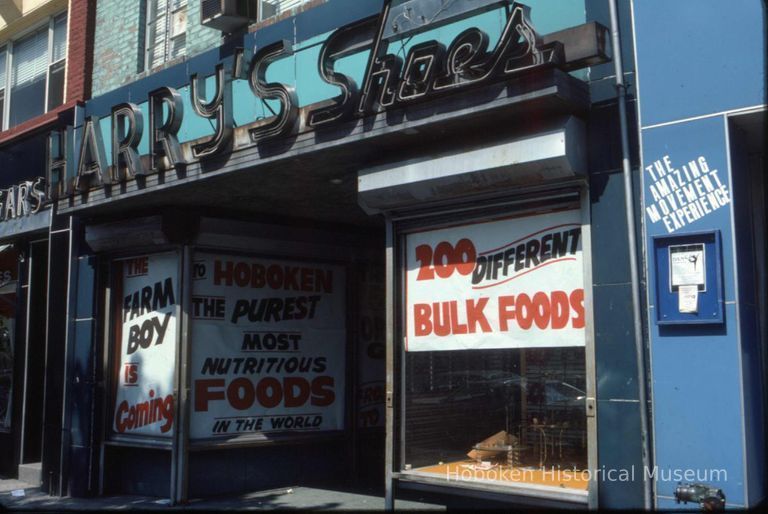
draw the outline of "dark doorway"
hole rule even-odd
[[[27,340],[25,358],[23,415],[20,464],[41,462],[43,438],[43,402],[45,390],[45,363],[47,284],[48,245],[46,240],[30,243],[29,247],[27,283],[25,287],[27,291]]]
[[[744,374],[751,382],[744,385],[744,402],[748,421],[746,438],[751,449],[747,458],[762,463],[768,455],[768,259],[768,178],[765,171],[765,154],[766,110],[752,112],[730,116],[729,133],[735,222],[734,227],[737,246],[740,326],[743,350],[748,357],[743,360]],[[767,484],[749,485],[750,504],[764,497]]]

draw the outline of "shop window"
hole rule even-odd
[[[5,432],[11,430],[12,399],[13,395],[14,345],[17,298],[17,283],[16,279],[18,262],[17,252],[8,245],[1,245],[0,250],[0,432]]]
[[[192,274],[191,339],[191,410],[190,437],[197,442],[276,439],[343,430],[345,426],[346,348],[346,279],[343,265],[250,257],[242,255],[197,252],[194,257]]]
[[[187,33],[187,0],[147,0],[147,29],[145,70],[149,70],[171,60],[186,55]]]
[[[180,294],[178,278],[178,255],[170,252],[116,260],[113,264],[113,286],[116,300],[114,306],[114,340],[112,386],[112,433],[119,437],[142,437],[162,442],[169,442],[175,430],[175,400],[174,395]]]
[[[260,7],[260,18],[262,20],[279,15],[303,4],[308,2],[310,0],[262,0]]]
[[[404,405],[402,422],[404,448],[400,471],[455,482],[472,482],[498,485],[531,485],[573,490],[577,494],[585,494],[589,484],[587,442],[587,378],[581,214],[577,208],[409,233],[405,238],[406,263],[405,276],[405,351],[402,364]]]
[[[62,104],[64,99],[64,77],[66,65],[66,50],[67,14],[63,13],[49,20],[48,24],[30,34],[9,42],[0,49],[0,113],[2,113],[2,129],[11,128],[42,114]]]

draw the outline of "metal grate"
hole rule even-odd
[[[221,13],[222,6],[221,5],[221,0],[201,0],[201,15],[202,19],[207,19]]]

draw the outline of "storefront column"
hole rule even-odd
[[[71,217],[54,217],[51,227],[48,278],[49,283],[47,307],[48,318],[45,357],[45,392],[43,414],[42,487],[44,491],[57,495],[66,494],[66,485],[61,471],[64,457],[68,458],[69,430],[64,430],[63,419],[66,385],[65,370],[63,364],[67,360],[68,321],[70,301],[69,287],[72,233]]]
[[[385,261],[385,280],[386,308],[385,321],[386,369],[385,404],[385,510],[394,510],[394,489],[393,476],[395,459],[394,458],[394,429],[395,417],[394,400],[395,354],[394,334],[395,304],[394,243],[393,222],[388,216],[386,220]]]
[[[171,501],[175,504],[186,504],[188,500],[189,468],[189,442],[190,418],[189,413],[190,385],[190,368],[189,364],[190,350],[188,342],[190,338],[190,319],[192,299],[191,289],[192,249],[189,245],[184,245],[182,253],[182,260],[179,274],[181,286],[181,313],[179,342],[177,346],[177,391],[176,396],[178,400],[176,413],[178,421],[174,439],[173,453]]]
[[[98,304],[96,294],[97,272],[97,260],[81,241],[82,236],[79,223],[73,218],[72,227],[72,248],[73,262],[70,280],[70,312],[68,317],[70,322],[67,361],[67,383],[64,433],[66,437],[63,452],[66,472],[62,481],[64,491],[75,497],[88,496],[96,493],[97,487],[96,473],[91,470],[97,469],[93,439],[95,420],[93,416],[94,403],[96,399],[98,382],[96,362],[97,350],[97,322]]]

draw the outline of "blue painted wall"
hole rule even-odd
[[[727,118],[733,111],[765,104],[765,22],[764,3],[758,0],[743,0],[731,2],[642,0],[632,3],[636,36],[642,154],[643,209],[661,206],[650,187],[655,184],[654,164],[667,157],[675,169],[703,156],[728,190],[728,203],[699,218],[686,220],[683,226],[665,226],[664,222],[642,213],[647,254],[652,255],[653,236],[718,229],[722,237],[722,272],[724,283],[725,317],[723,325],[659,327],[656,323],[655,266],[651,259],[646,263],[649,288],[648,301],[652,386],[654,456],[658,474],[656,478],[657,505],[661,508],[677,508],[672,496],[680,478],[661,475],[664,470],[695,470],[702,474],[682,482],[704,482],[723,489],[730,506],[753,506],[765,496],[764,399],[759,354],[760,346],[753,290],[752,235],[746,232],[750,192],[746,166],[739,164],[744,151],[729,143],[734,133]]]
[[[643,98],[641,102],[641,117],[644,126],[765,103],[765,4],[760,0],[736,0],[729,2],[718,2],[714,0],[634,0],[635,25],[637,30],[637,59]]]
[[[155,71],[150,75],[126,75],[137,80],[115,89],[112,78],[126,70],[115,70],[113,60],[96,59],[94,74],[94,99],[86,103],[86,116],[99,116],[108,160],[111,165],[109,114],[113,105],[127,101],[138,104],[148,120],[147,94],[155,88],[165,86],[177,87],[183,99],[185,116],[179,134],[179,141],[184,142],[210,135],[214,132],[209,121],[194,115],[189,98],[189,76],[194,72],[206,77],[213,73],[215,64],[221,60],[231,62],[232,49],[238,45],[248,49],[259,48],[283,38],[292,42],[294,54],[276,61],[267,70],[267,80],[295,86],[301,107],[337,96],[341,90],[322,81],[318,72],[318,57],[323,43],[335,29],[363,18],[379,14],[383,0],[332,0],[292,18],[261,28],[255,32],[237,36],[226,44],[188,58],[182,63]],[[505,9],[496,9],[449,25],[392,43],[389,48],[404,57],[414,44],[433,39],[447,44],[468,26],[480,27],[489,34],[491,48],[495,44],[506,21]],[[557,0],[554,6],[542,0],[530,0],[532,23],[542,35],[586,22],[587,11],[583,1]],[[268,117],[277,104],[254,97],[245,80],[236,80],[234,84],[235,122],[240,126]],[[120,66],[136,67],[136,62],[124,60],[137,53],[138,38],[125,36],[113,43],[106,17],[98,17],[96,32],[96,55],[103,45],[105,53],[120,55]],[[359,85],[362,81],[369,52],[363,51],[337,61],[336,69],[351,76]],[[101,9],[104,13],[117,8],[112,0],[107,0]],[[139,148],[142,153],[148,153],[148,130]],[[127,16],[132,20],[138,14],[134,8]],[[191,11],[189,28],[194,24]],[[210,91],[214,83],[209,79]]]

